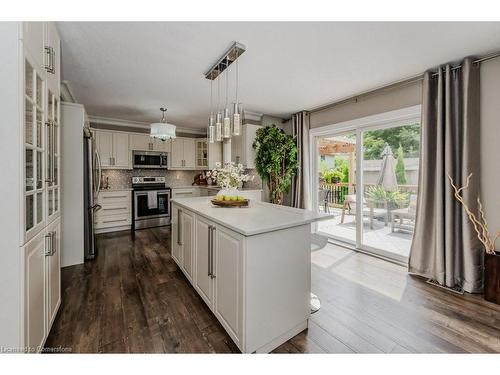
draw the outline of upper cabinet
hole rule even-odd
[[[148,134],[130,134],[130,147],[131,151],[146,151],[171,152],[171,141],[167,140],[163,141],[159,139],[155,139],[151,138]]]
[[[171,142],[170,169],[196,169],[195,156],[195,148],[196,138],[174,138]]]
[[[46,35],[44,48],[45,56],[45,65],[47,73],[47,88],[51,91],[58,97],[60,96],[60,82],[61,42],[58,32],[54,23],[46,23]]]
[[[97,149],[98,150],[102,169],[131,169],[131,155],[129,145],[129,134],[124,132],[119,132],[103,130],[95,130]]]
[[[216,162],[222,163],[222,142],[217,142],[211,143],[207,142],[207,139],[196,139],[196,169],[209,169],[211,170],[216,168]]]
[[[50,22],[23,22],[21,25],[21,39],[26,53],[31,56],[36,68],[41,68],[46,76],[46,80],[47,88],[59,98],[60,92],[60,79],[61,43],[59,34],[54,23]]]
[[[45,45],[47,24],[44,22],[20,22],[21,32],[21,38],[25,52],[30,55],[34,63],[36,68],[43,69],[45,68],[45,51],[44,47]]]
[[[231,161],[237,164],[241,163],[245,168],[250,169],[255,169],[255,151],[253,148],[253,144],[255,140],[257,130],[262,127],[258,125],[248,124],[244,124],[242,127],[241,136],[233,136],[231,140]]]

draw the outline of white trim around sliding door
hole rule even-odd
[[[311,129],[310,132],[310,164],[311,176],[318,176],[318,159],[316,154],[317,150],[318,138],[329,136],[337,136],[349,132],[356,132],[356,180],[361,186],[363,177],[361,172],[362,160],[358,155],[362,155],[362,135],[363,131],[388,128],[399,126],[412,125],[416,120],[421,121],[421,106],[417,105],[396,110],[329,125]],[[391,260],[404,264],[407,260],[398,257],[394,257],[389,253],[383,250],[370,247],[366,245],[362,245],[362,220],[356,220],[356,237],[355,246],[358,250],[371,253],[384,258],[392,258]],[[312,204],[317,210],[318,204],[317,198],[318,182],[316,178],[311,178],[310,185],[312,196]],[[361,217],[361,205],[356,205],[356,217]],[[357,200],[361,201],[362,190],[357,189]],[[332,236],[336,240],[340,240],[352,245],[353,243],[347,240]]]

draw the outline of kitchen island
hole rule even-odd
[[[314,213],[310,211],[281,206],[250,200],[250,206],[243,208],[222,208],[213,206],[207,197],[172,199],[172,257],[193,286],[243,353],[267,353],[307,328],[310,311],[310,290],[311,272],[310,244],[311,222],[329,219],[328,215]]]

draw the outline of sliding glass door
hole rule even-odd
[[[342,126],[338,126],[339,130],[328,128],[315,134],[311,132],[314,165],[312,167],[314,175],[313,188],[315,192],[315,206],[319,212],[326,212],[332,214],[332,219],[318,224],[318,231],[336,240],[345,242],[361,250],[369,252],[404,263],[408,259],[415,221],[420,147],[420,121],[419,108],[413,108],[412,115],[406,113],[402,119],[379,115],[376,122],[371,117],[348,123],[351,129],[346,131]]]
[[[332,237],[356,245],[357,229],[355,217],[355,208],[353,204],[355,200],[356,174],[356,132],[352,131],[331,136],[319,137],[317,141],[318,189],[318,210],[334,215],[331,220],[323,221],[318,224],[318,230],[327,234]]]

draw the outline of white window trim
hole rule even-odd
[[[310,186],[312,198],[312,207],[316,210],[318,206],[317,198],[318,180],[312,176],[318,176],[318,167],[316,157],[317,144],[318,138],[326,136],[333,136],[347,132],[356,132],[356,154],[361,156],[362,150],[362,146],[360,141],[362,132],[374,128],[378,129],[389,128],[395,126],[403,126],[413,124],[416,120],[421,121],[421,105],[417,105],[396,110],[381,113],[364,117],[342,122],[311,129],[309,133],[310,149],[310,169],[311,173]],[[371,252],[377,255],[387,256],[386,252],[377,250],[362,244],[362,234],[359,223],[358,225],[355,245],[358,250]],[[362,185],[361,158],[356,158],[356,180]],[[399,263],[405,263],[407,259],[392,259]],[[360,205],[356,205],[358,211],[362,210]],[[314,224],[314,231],[317,231],[317,224]],[[357,211],[356,216],[362,213]],[[357,194],[361,194],[359,188]]]

